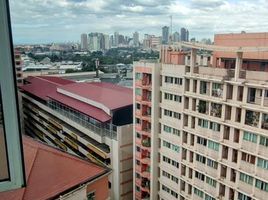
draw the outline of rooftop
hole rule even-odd
[[[80,159],[77,157],[61,151],[57,149],[36,141],[25,136],[23,138],[23,144],[25,164],[25,170],[27,187],[23,188],[0,193],[0,199],[11,200],[30,200],[37,199],[41,200],[54,198],[67,192],[69,189],[78,187],[83,184],[90,182],[109,172],[107,169],[87,161]]]
[[[116,110],[127,106],[131,106],[133,101],[132,96],[132,91],[131,89],[109,83],[79,83],[61,78],[57,77],[47,76],[30,77],[25,80],[30,83],[19,87],[20,89],[43,100],[48,101],[50,98],[61,103],[80,112],[92,117],[102,122],[108,121],[112,118],[110,111]]]

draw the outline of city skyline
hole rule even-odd
[[[11,0],[10,5],[12,18],[13,38],[15,44],[28,43],[40,43],[59,42],[78,41],[81,33],[86,32],[95,32],[112,33],[117,31],[125,35],[131,35],[137,30],[142,37],[145,33],[152,34],[161,35],[161,27],[170,25],[169,15],[173,15],[173,32],[179,31],[181,27],[186,27],[191,33],[190,38],[194,37],[198,40],[204,38],[208,38],[212,39],[214,33],[225,33],[246,31],[247,32],[263,32],[268,30],[267,16],[268,6],[267,2],[263,0],[258,0],[258,2],[242,1],[235,1],[231,0],[227,1],[219,0],[200,1],[195,0],[187,1],[155,1],[151,0],[143,1],[126,1],[122,2],[116,1],[97,1],[83,0],[75,1],[67,0],[36,2],[37,1],[28,0],[21,2],[17,0]],[[28,10],[22,14],[21,10]]]

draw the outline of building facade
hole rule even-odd
[[[163,27],[162,28],[162,44],[168,44],[169,40],[169,27],[165,26]]]
[[[191,51],[183,52],[179,46],[163,46],[160,53],[160,62],[134,62],[134,71],[135,75],[134,86],[135,90],[134,95],[135,125],[133,138],[135,142],[134,149],[134,199],[141,199],[182,200],[186,199],[209,200],[223,199],[230,200],[266,200],[268,193],[268,101],[268,88],[267,57],[257,57],[256,54],[264,56],[268,50],[267,39],[260,44],[255,34],[239,35],[233,35],[234,40],[239,40],[240,44],[225,42],[232,36],[228,35],[215,36],[215,42],[218,46],[181,43]],[[224,43],[216,39],[218,37],[224,38]],[[262,40],[265,38],[265,34],[261,34]],[[251,39],[256,42],[248,43]],[[260,66],[257,71],[255,66]],[[230,59],[226,56],[230,54]]]
[[[188,29],[184,28],[181,28],[181,32],[180,37],[181,35],[181,41],[187,41],[188,43],[189,39],[189,33]]]
[[[133,195],[132,192],[132,171],[132,147],[132,90],[107,83],[78,83],[68,80],[56,77],[45,77],[29,77],[25,80],[26,84],[20,87],[22,98],[25,132],[31,136],[37,138],[42,141],[68,152],[90,160],[104,166],[108,167],[112,169],[112,173],[109,177],[110,195],[112,199],[131,199]]]
[[[88,50],[88,39],[87,34],[81,34],[81,50]]]
[[[15,61],[15,65],[16,73],[17,83],[20,84],[23,82],[23,69],[22,71],[23,62],[21,57],[21,53],[20,52],[15,50],[15,56],[14,54]]]

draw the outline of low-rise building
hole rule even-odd
[[[92,161],[111,168],[112,173],[109,178],[112,199],[130,199],[132,195],[132,143],[132,90],[108,83],[79,83],[57,77],[42,76],[40,77],[29,77],[25,80],[26,84],[20,87],[23,107],[25,132],[51,145],[57,146],[63,150],[91,160]]]
[[[26,186],[22,188],[8,191],[0,193],[0,199],[7,200],[31,200],[35,199],[44,200],[48,199],[71,200],[79,199],[83,200],[92,199],[101,199],[106,200],[110,199],[109,195],[108,180],[108,176],[111,172],[110,169],[103,167],[69,154],[40,142],[36,141],[29,137],[24,136],[23,141],[24,159],[26,175]]]

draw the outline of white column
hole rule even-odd
[[[261,103],[262,108],[264,105],[265,91],[265,89],[262,89],[262,92]]]
[[[192,75],[194,71],[194,68],[196,64],[196,55],[197,49],[191,49],[191,53],[190,68],[190,74]]]
[[[242,60],[243,52],[237,52],[236,58],[235,73],[235,80],[236,82],[239,78],[240,69],[242,68]]]

